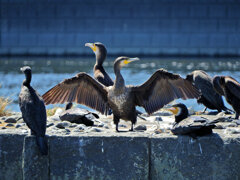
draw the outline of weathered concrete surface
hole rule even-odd
[[[0,179],[3,180],[21,180],[22,178],[22,151],[23,147],[24,135],[14,134],[1,134],[0,137]]]
[[[148,151],[149,149],[149,141],[147,137],[127,136],[88,136],[75,137],[50,137],[50,179],[106,179],[110,179],[148,179],[149,167]]]
[[[240,136],[234,138],[229,136],[228,137],[221,133],[213,134],[209,136],[202,137],[195,140],[189,137],[185,136],[169,136],[159,135],[151,139],[151,160],[150,164],[151,168],[151,179],[166,179],[168,180],[173,179],[195,179],[193,180],[202,179],[206,180],[211,179],[223,180],[228,179],[240,179],[240,162]]]
[[[48,160],[49,160],[48,156],[42,156],[36,144],[36,138],[33,136],[27,136],[24,138],[23,155],[23,161],[22,165],[23,175],[23,179],[26,180],[34,179],[39,180],[48,180],[49,178],[49,164]]]

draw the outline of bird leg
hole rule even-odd
[[[129,131],[133,131],[133,122],[131,125],[131,129],[129,129]]]
[[[119,118],[114,115],[113,119],[114,123],[116,126],[116,131],[119,132],[118,128]]]
[[[206,106],[202,112],[202,113],[206,113],[204,112],[208,109],[207,108]]]

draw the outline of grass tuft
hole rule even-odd
[[[48,117],[51,116],[53,116],[55,113],[58,108],[59,110],[59,107],[54,107],[51,109],[47,109],[46,112]]]
[[[8,98],[2,97],[0,97],[0,117],[3,116],[7,116],[11,115],[11,112],[5,108],[10,104],[11,104],[12,101]]]

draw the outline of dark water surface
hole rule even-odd
[[[14,111],[20,111],[18,105],[18,96],[24,76],[19,69],[25,65],[32,67],[33,76],[32,81],[32,85],[41,95],[52,87],[66,78],[70,78],[79,72],[86,72],[92,75],[92,71],[95,60],[93,57],[87,58],[48,58],[41,57],[37,58],[0,58],[0,82],[1,86],[0,91],[0,96],[10,97],[13,101],[9,108]],[[125,79],[126,84],[138,85],[144,82],[159,68],[164,68],[173,73],[178,73],[183,77],[194,70],[200,69],[206,71],[210,76],[219,75],[230,75],[240,81],[240,59],[236,59],[222,58],[220,59],[206,58],[143,58],[140,61],[134,62],[122,69],[122,73]],[[114,78],[113,65],[114,58],[109,57],[103,65],[112,78]],[[201,110],[205,107],[197,104],[195,100],[177,100],[177,102],[184,102],[187,106],[192,107],[196,110]],[[46,106],[49,108],[53,106]]]

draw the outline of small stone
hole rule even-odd
[[[16,119],[9,117],[11,118],[8,118],[4,121],[7,123],[16,123],[17,122]]]
[[[240,134],[240,129],[239,128],[229,127],[231,128],[226,128],[224,131],[224,133],[229,134]]]
[[[104,127],[105,124],[103,123],[101,123],[96,126],[98,127]]]
[[[71,132],[69,129],[65,129],[65,131],[68,132],[66,133]]]
[[[78,127],[76,126],[79,124],[74,123],[71,123],[69,127],[72,128]]]
[[[14,127],[14,124],[10,123],[6,124],[6,127]]]
[[[142,131],[146,131],[147,129],[146,125],[139,125],[135,127],[134,130],[136,130],[139,131],[137,130]]]
[[[47,128],[53,126],[55,124],[51,122],[49,124],[48,122],[46,126]]]
[[[155,118],[155,121],[163,121],[162,117],[159,116]]]
[[[88,132],[102,132],[102,130],[98,128],[92,127],[94,128],[90,128]]]
[[[1,129],[6,129],[6,127],[1,127]]]
[[[76,130],[77,129],[82,131],[86,129],[86,125],[82,124],[80,124],[76,126]]]
[[[15,127],[15,128],[19,128],[23,126],[21,124],[17,124]]]
[[[60,129],[63,129],[70,126],[70,123],[66,121],[62,121],[64,122],[60,122],[56,124],[56,127]]]
[[[103,127],[106,129],[109,129],[109,126],[105,124]]]
[[[233,122],[237,124],[238,125],[240,125],[240,120],[234,120]]]

